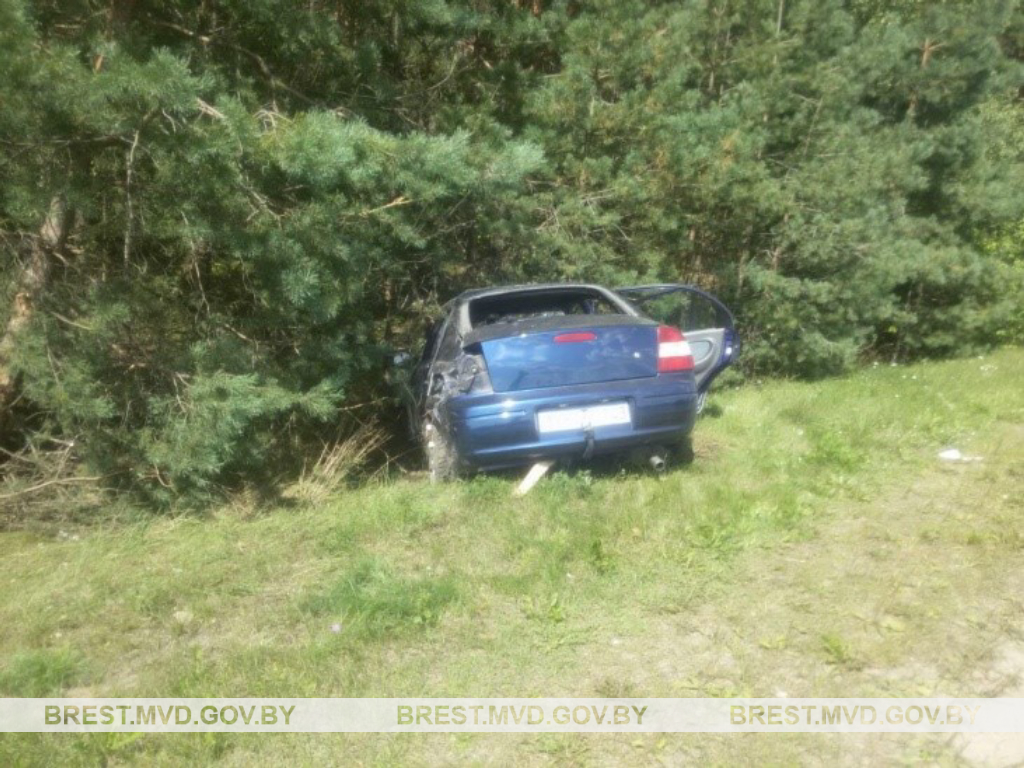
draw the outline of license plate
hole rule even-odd
[[[541,434],[562,431],[580,431],[597,427],[627,424],[631,424],[631,417],[628,403],[616,403],[580,408],[571,408],[542,411],[538,412],[538,429]]]

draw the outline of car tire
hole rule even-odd
[[[443,429],[439,429],[433,422],[428,420],[423,426],[423,443],[431,483],[449,482],[458,478],[458,456],[450,437]]]
[[[696,412],[698,415],[702,414],[706,407],[708,398],[708,390],[704,390],[698,394],[696,405]]]

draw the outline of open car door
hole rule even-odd
[[[694,371],[702,406],[705,395],[712,382],[739,355],[740,339],[735,329],[734,317],[727,307],[712,295],[695,287],[678,284],[656,284],[615,289],[617,293],[633,304],[639,311],[658,322],[680,328],[690,345],[694,359]]]

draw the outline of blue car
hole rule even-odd
[[[715,297],[691,286],[669,284],[640,286],[613,290],[589,284],[544,284],[469,290],[446,304],[441,317],[428,332],[425,347],[411,380],[411,413],[433,480],[446,480],[471,471],[500,469],[549,460],[574,462],[609,453],[639,454],[660,470],[671,455],[691,457],[690,435],[711,383],[739,354],[740,342],[731,312]]]

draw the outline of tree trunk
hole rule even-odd
[[[70,217],[67,204],[63,197],[57,196],[51,202],[49,210],[37,236],[33,239],[28,258],[17,281],[17,287],[9,317],[0,340],[0,434],[3,433],[8,411],[15,398],[17,387],[16,378],[11,370],[11,358],[16,347],[18,336],[31,320],[35,305],[47,284],[52,262],[53,253],[61,250],[68,235]]]

